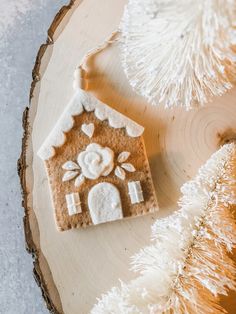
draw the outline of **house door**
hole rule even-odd
[[[123,215],[120,195],[119,191],[113,184],[105,182],[97,184],[93,186],[88,195],[88,205],[93,224],[97,224],[124,218]]]

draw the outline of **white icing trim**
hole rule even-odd
[[[95,116],[101,121],[108,120],[109,125],[114,128],[126,128],[127,134],[131,137],[138,137],[143,134],[144,128],[135,122],[100,101],[95,97],[91,94],[80,89],[78,89],[73,96],[71,100],[66,107],[64,111],[54,127],[42,145],[38,152],[38,155],[41,159],[46,160],[55,155],[54,147],[59,147],[63,145],[66,141],[66,137],[64,133],[70,131],[74,124],[74,120],[73,117],[81,114],[84,110],[88,112],[94,111]]]
[[[66,200],[68,212],[69,215],[71,216],[82,212],[81,204],[80,199],[80,197],[78,193],[72,193],[70,194],[66,194]]]
[[[74,116],[79,115],[83,112],[83,108],[79,93],[75,93],[62,114],[54,127],[42,145],[37,154],[41,159],[46,160],[53,156],[54,156],[55,152],[54,147],[58,147],[62,146],[65,142],[66,138],[64,132],[68,132],[73,127],[74,123],[73,115]]]

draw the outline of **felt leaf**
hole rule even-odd
[[[121,166],[122,168],[129,172],[135,172],[136,170],[134,166],[130,163],[123,163]]]
[[[68,161],[66,162],[62,165],[62,168],[65,170],[71,171],[69,170],[77,170],[81,168],[74,162],[72,161]]]
[[[117,166],[115,169],[115,175],[122,180],[124,180],[126,176],[125,172],[121,167]]]
[[[118,157],[117,161],[120,163],[122,163],[126,161],[129,157],[130,156],[130,152],[124,151],[125,152],[121,152]]]
[[[74,186],[78,188],[85,182],[85,178],[83,174],[80,174],[76,179],[74,185],[76,185]]]
[[[64,182],[71,180],[77,176],[79,172],[77,171],[67,171],[64,175],[62,179],[63,183]]]

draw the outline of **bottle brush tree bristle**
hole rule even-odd
[[[132,258],[132,268],[137,274],[137,278],[128,283],[122,283],[102,296],[92,310],[91,314],[147,314],[202,314],[211,313],[218,314],[227,313],[219,304],[219,296],[228,294],[229,290],[236,290],[236,269],[230,254],[236,245],[236,228],[234,214],[236,207],[236,144],[226,144],[209,159],[205,165],[201,167],[195,179],[183,185],[182,190],[182,196],[179,201],[179,209],[172,215],[156,221],[152,228],[152,244],[144,248]]]
[[[143,96],[153,105],[163,104],[167,107],[182,106],[187,109],[204,104],[214,96],[220,96],[232,87],[232,82],[236,76],[236,52],[235,48],[236,40],[236,2],[232,0],[145,0],[129,0],[124,13],[120,27],[121,33],[121,50],[123,67],[132,87],[135,91]]]

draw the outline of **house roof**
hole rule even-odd
[[[66,137],[65,133],[71,130],[74,124],[74,120],[73,117],[79,115],[84,111],[91,112],[93,111],[96,117],[101,121],[108,120],[109,125],[114,128],[126,128],[127,134],[131,137],[138,137],[142,135],[144,128],[135,122],[103,103],[91,94],[80,89],[78,89],[75,93],[71,100],[68,104],[54,127],[46,139],[43,143],[38,152],[38,156],[44,160],[47,160],[55,154],[55,150],[54,147],[59,147],[63,145],[66,141]]]

